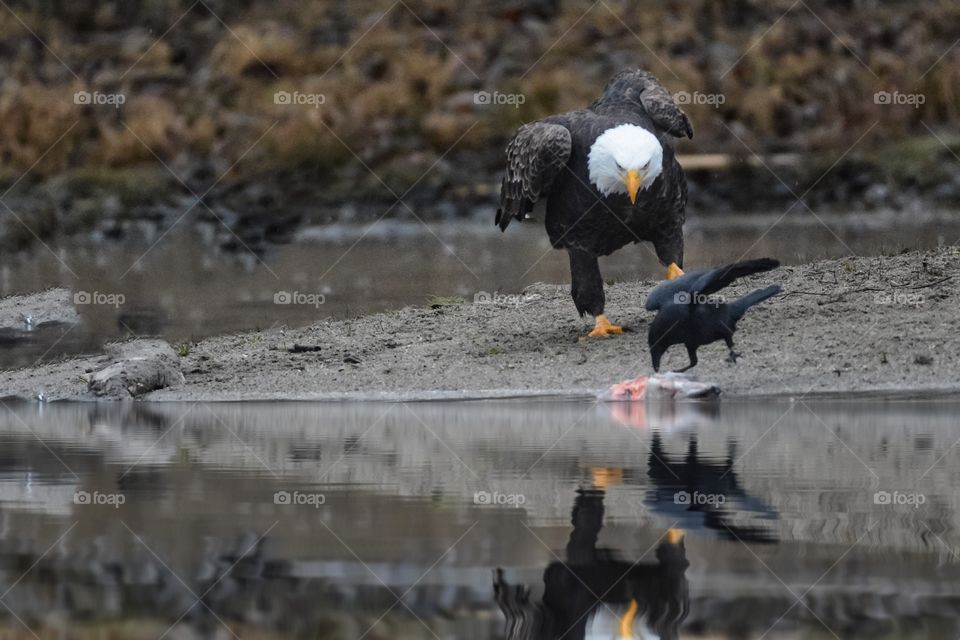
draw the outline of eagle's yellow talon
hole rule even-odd
[[[595,467],[591,469],[593,487],[594,486],[600,489],[606,489],[612,486],[622,484],[623,480],[623,469],[619,468]]]
[[[638,605],[636,600],[631,598],[628,609],[620,620],[619,625],[619,636],[621,640],[629,640],[635,637],[633,633],[633,622],[638,610]]]
[[[620,334],[624,333],[622,327],[612,324],[603,313],[597,316],[596,315],[595,328],[584,338],[593,337],[607,337],[611,335]]]
[[[666,535],[666,540],[669,544],[674,545],[679,544],[683,540],[684,536],[684,532],[680,529],[672,528],[668,528]]]
[[[675,263],[670,263],[667,269],[666,278],[667,280],[671,280],[683,275],[684,275],[684,271]]]

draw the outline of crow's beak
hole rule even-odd
[[[627,173],[625,180],[631,204],[635,204],[637,195],[642,181],[642,178],[639,172],[631,169]]]

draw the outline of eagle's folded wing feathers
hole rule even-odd
[[[535,122],[520,127],[506,148],[506,172],[501,185],[500,202],[495,222],[504,230],[513,218],[522,220],[525,214],[529,213],[538,199],[545,195],[556,176],[562,171],[570,156],[572,142],[570,131],[562,125],[542,122]]]

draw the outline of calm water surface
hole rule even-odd
[[[958,402],[830,402],[809,400],[638,407],[578,401],[526,401],[474,403],[7,405],[0,414],[0,638],[502,638],[722,638],[957,638],[960,633]]]

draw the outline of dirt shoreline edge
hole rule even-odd
[[[461,303],[407,308],[344,320],[323,320],[309,326],[213,337],[201,341],[177,358],[183,377],[164,375],[165,386],[140,385],[132,373],[109,394],[95,395],[89,382],[95,373],[117,365],[119,355],[140,349],[139,345],[111,346],[105,355],[72,358],[0,373],[0,399],[78,400],[135,398],[151,401],[403,401],[589,397],[613,383],[651,372],[645,333],[650,314],[642,310],[642,300],[654,282],[624,282],[607,286],[607,314],[633,331],[619,337],[581,342],[577,338],[588,329],[588,320],[577,317],[565,285],[532,285],[521,294],[485,304]],[[741,282],[728,293],[733,296],[774,281],[783,285],[786,293],[755,308],[740,323],[736,349],[744,356],[736,365],[725,362],[725,347],[716,344],[701,350],[701,364],[691,373],[719,385],[725,399],[776,397],[896,399],[960,394],[960,247],[947,247],[934,251],[872,257],[853,257],[788,267]],[[684,365],[685,350],[673,347],[664,362],[666,368]],[[168,367],[170,352],[158,346]]]

